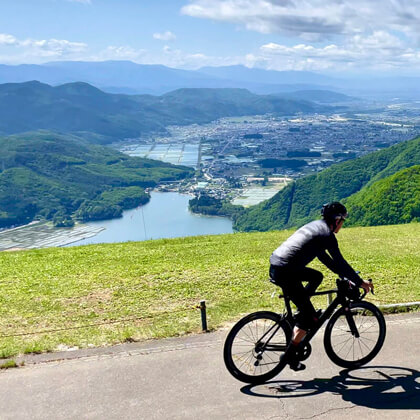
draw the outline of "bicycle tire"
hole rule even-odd
[[[336,311],[330,319],[326,327],[324,338],[324,346],[327,354],[331,361],[339,366],[350,369],[359,367],[371,361],[379,352],[383,345],[386,334],[386,325],[384,317],[381,311],[373,304],[369,302],[355,302],[350,304],[350,310],[360,337],[355,337],[351,331],[346,316],[346,311],[343,307]]]
[[[286,366],[286,360],[280,360],[291,339],[292,332],[288,323],[277,313],[266,311],[260,311],[248,315],[237,322],[230,331],[224,343],[224,361],[227,369],[239,381],[251,384],[259,384],[265,382],[278,374]],[[272,347],[261,351],[261,349],[267,345]]]

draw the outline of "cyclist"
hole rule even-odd
[[[315,325],[322,311],[315,311],[310,298],[322,281],[323,277],[322,273],[306,266],[316,257],[332,271],[342,277],[346,277],[357,286],[362,288],[369,292],[373,287],[372,283],[363,280],[344,259],[339,249],[335,234],[339,232],[348,214],[345,206],[338,202],[333,202],[323,206],[321,213],[323,219],[311,222],[303,226],[294,233],[273,252],[270,258],[270,276],[283,290],[284,294],[289,296],[298,309],[298,313],[290,345],[284,356],[293,370],[305,370],[305,365],[299,362],[297,353],[299,344],[308,330]],[[301,282],[308,282],[305,288]]]

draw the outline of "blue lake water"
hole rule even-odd
[[[172,192],[152,192],[150,201],[145,205],[135,209],[124,211],[123,218],[87,223],[97,227],[101,226],[106,228],[96,236],[73,243],[69,246],[88,244],[147,240],[152,239],[181,237],[214,234],[232,233],[232,221],[227,218],[196,215],[188,211],[188,203],[190,196]]]

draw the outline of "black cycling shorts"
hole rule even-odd
[[[296,323],[296,326],[306,331],[313,326],[317,319],[316,312],[310,300],[310,296],[316,291],[317,287],[321,284],[323,277],[322,273],[311,268],[306,267],[299,269],[291,269],[284,267],[275,266],[271,265],[269,274],[272,279],[282,288],[284,295],[288,295],[294,304],[295,304],[299,311]],[[302,282],[307,282],[308,284],[304,287]]]

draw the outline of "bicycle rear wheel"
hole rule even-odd
[[[357,368],[371,361],[378,353],[383,345],[386,333],[386,327],[385,320],[382,313],[376,306],[369,302],[355,302],[350,305],[350,311],[341,308],[334,313],[327,325],[324,336],[324,347],[329,358],[336,364],[345,368]]]
[[[225,364],[230,373],[237,379],[245,383],[256,384],[262,383],[270,379],[279,373],[286,365],[285,361],[280,360],[286,349],[291,337],[291,329],[286,321],[279,315],[273,312],[263,311],[250,314],[239,321],[234,326],[227,337],[224,346],[224,358]]]

